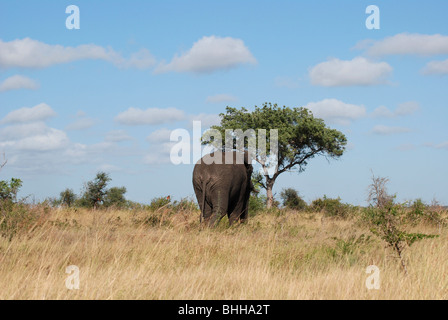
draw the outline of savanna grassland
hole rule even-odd
[[[328,217],[320,212],[314,213],[283,210],[265,211],[252,216],[246,224],[228,227],[226,217],[216,229],[203,229],[199,223],[199,211],[194,209],[120,210],[57,209],[40,205],[28,209],[16,222],[3,227],[0,239],[0,299],[448,299],[448,230],[444,225],[421,222],[411,228],[440,237],[419,241],[403,251],[409,274],[404,273],[394,253],[356,216],[345,218]],[[366,267],[374,264],[380,269],[380,288],[368,290],[366,286]],[[66,286],[66,267],[76,265],[79,269],[79,290],[69,290]]]

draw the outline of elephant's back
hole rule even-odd
[[[196,163],[193,172],[193,183],[198,184],[210,180],[223,180],[229,183],[240,183],[246,179],[248,167],[252,167],[251,165],[240,161],[242,160],[247,160],[243,158],[237,158],[237,153],[232,151],[232,161],[228,164],[230,156],[226,159],[226,152],[214,152],[203,157]]]

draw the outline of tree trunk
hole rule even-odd
[[[272,207],[274,202],[273,191],[273,187],[275,180],[269,180],[266,185],[267,196],[267,200],[266,205],[267,209],[273,208]]]

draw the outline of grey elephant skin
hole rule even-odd
[[[251,178],[253,167],[249,162],[247,153],[243,154],[236,152],[231,152],[231,156],[226,152],[215,152],[205,156],[195,164],[193,175],[193,185],[197,200],[201,210],[201,221],[210,227],[216,226],[223,217],[227,214],[230,226],[237,221],[242,222],[247,221],[248,215],[248,209],[250,193],[253,189]],[[232,159],[232,161],[226,161],[226,154],[228,160]],[[220,163],[215,159],[221,159]],[[210,161],[213,158],[215,162]],[[239,158],[237,162],[237,154]]]

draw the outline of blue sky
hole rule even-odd
[[[252,108],[265,102],[293,107],[306,106],[330,126],[345,133],[349,141],[346,153],[338,160],[329,162],[324,158],[313,159],[304,173],[284,173],[278,179],[273,191],[278,195],[284,187],[295,187],[308,202],[327,194],[353,204],[364,204],[372,173],[390,178],[389,191],[397,194],[400,201],[419,198],[429,203],[433,198],[448,205],[448,137],[446,123],[448,115],[448,25],[445,18],[448,7],[447,1],[100,1],[12,1],[0,0],[0,152],[5,153],[8,163],[0,173],[0,179],[21,178],[24,183],[20,195],[40,200],[56,196],[66,187],[80,193],[85,182],[92,179],[100,169],[111,174],[112,186],[126,186],[128,199],[148,203],[154,197],[170,195],[176,199],[194,196],[191,180],[193,165],[172,165],[169,160],[171,130],[182,128],[191,131],[193,120],[202,120],[203,129],[219,120],[218,116],[227,106]],[[380,29],[366,29],[366,7],[373,4],[380,9]],[[66,7],[77,5],[80,12],[80,29],[66,29]]]

